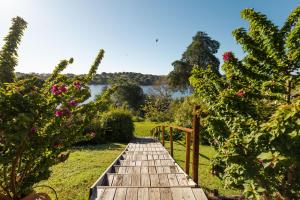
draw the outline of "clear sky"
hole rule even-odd
[[[6,35],[11,24],[11,18],[18,15],[22,17],[29,23],[19,49],[19,64],[15,71],[46,73],[51,72],[60,59],[72,57],[76,60],[65,72],[77,73],[86,73],[100,47],[106,51],[103,62],[97,72],[122,72],[126,71],[156,74],[166,74],[173,69],[171,64],[174,60],[179,59],[197,31],[203,31],[213,38],[221,43],[221,47],[217,55],[220,59],[224,51],[233,51],[237,56],[242,57],[242,50],[236,43],[231,34],[232,30],[242,26],[247,28],[247,23],[240,18],[240,11],[244,8],[251,8],[264,13],[280,27],[288,15],[300,2],[299,0],[0,0],[0,45],[4,44],[2,38]],[[160,40],[156,43],[156,38]]]

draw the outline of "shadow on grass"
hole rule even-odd
[[[200,156],[208,160],[210,160],[210,158],[203,154],[199,153],[199,157]],[[185,149],[185,143],[184,145],[182,141],[176,141],[176,143],[184,147]],[[186,151],[184,150],[175,150],[178,151]]]

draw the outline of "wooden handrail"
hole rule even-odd
[[[161,138],[163,147],[165,144],[165,129],[166,127],[170,128],[170,153],[173,158],[173,129],[175,129],[180,130],[184,132],[186,137],[186,151],[185,170],[187,174],[189,174],[190,160],[190,156],[191,136],[192,133],[193,137],[193,154],[192,167],[193,171],[192,176],[193,180],[198,184],[198,179],[199,157],[199,142],[200,120],[200,116],[199,114],[200,106],[196,105],[195,107],[194,105],[193,116],[193,120],[192,122],[193,128],[187,128],[179,126],[173,125],[160,125],[155,127],[150,131],[153,135],[158,133],[158,138],[160,138],[160,132],[162,133]]]

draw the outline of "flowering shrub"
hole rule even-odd
[[[98,101],[87,104],[81,104],[91,95],[87,84],[95,74],[99,64],[103,57],[104,51],[100,50],[88,74],[84,77],[77,79],[72,79],[60,74],[60,72],[73,62],[73,59],[67,60],[63,60],[57,65],[50,78],[41,85],[39,81],[35,78],[16,81],[8,83],[3,82],[0,91],[0,199],[4,195],[9,199],[19,199],[31,192],[34,184],[49,177],[50,173],[49,168],[53,165],[66,160],[69,154],[68,149],[74,144],[94,137],[94,133],[88,133],[84,134],[84,129],[90,121],[95,113],[105,107],[105,100],[109,93],[105,93]],[[1,57],[2,62],[7,58]]]
[[[224,54],[224,63],[222,68],[225,73],[225,77],[219,77],[213,70],[194,69],[190,80],[197,96],[199,97],[207,110],[207,116],[202,120],[205,130],[209,133],[211,142],[219,152],[212,161],[212,172],[224,180],[226,186],[231,186],[244,189],[244,195],[250,199],[300,199],[300,99],[292,90],[299,85],[299,75],[300,51],[299,47],[300,7],[294,10],[281,29],[274,25],[265,16],[250,9],[242,10],[242,17],[250,22],[249,32],[242,28],[236,30],[232,33],[236,39],[242,46],[247,54],[240,62],[233,54],[228,52]]]

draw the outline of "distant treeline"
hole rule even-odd
[[[158,81],[166,78],[166,76],[156,75],[146,74],[131,72],[126,72],[108,73],[104,72],[100,74],[96,74],[90,84],[108,84],[112,83],[117,80],[121,79],[125,80],[129,80],[136,83],[140,85],[153,85]],[[51,74],[44,73],[40,74],[36,73],[25,73],[17,72],[16,74],[17,78],[21,79],[26,77],[35,76],[42,80],[43,80],[47,79],[50,75]],[[79,77],[84,75],[76,75],[68,73],[69,74],[64,74],[69,77],[79,76]]]

